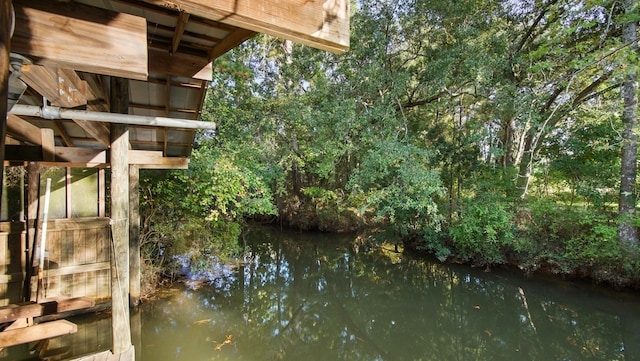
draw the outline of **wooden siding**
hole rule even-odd
[[[49,220],[48,225],[46,251],[49,257],[45,259],[44,283],[46,287],[46,297],[89,297],[99,300],[110,298],[110,238],[108,218],[91,217],[91,218],[57,219]],[[0,306],[20,301],[26,269],[24,223],[1,222],[0,227]],[[37,280],[34,272],[31,281],[31,298],[35,299]]]
[[[25,257],[24,246],[25,242],[24,223],[18,222],[0,222],[0,306],[16,303],[21,301],[21,294],[23,286]]]

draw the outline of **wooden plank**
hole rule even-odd
[[[35,317],[43,315],[43,306],[39,304],[35,303],[22,303],[20,304],[11,304],[6,306],[0,307],[0,323],[11,322],[21,318]]]
[[[129,150],[129,157],[128,162],[132,165],[137,165],[145,169],[184,169],[188,168],[189,158],[185,157],[164,157],[162,151]]]
[[[5,284],[13,282],[19,282],[23,280],[23,274],[21,273],[6,273],[4,274],[0,274],[0,284]]]
[[[54,122],[58,131],[59,136],[62,138],[62,143],[67,147],[72,147],[74,146],[73,142],[66,129],[62,120],[58,119],[57,118]]]
[[[189,162],[189,158],[183,157],[164,157],[161,164],[140,164],[138,165],[140,169],[188,169]]]
[[[100,74],[143,80],[147,78],[147,27],[145,18],[74,3],[61,4],[48,1],[39,1],[13,0],[16,17],[16,26],[12,42],[12,50],[30,58],[37,64],[71,69]]]
[[[85,229],[90,228],[107,229],[110,221],[109,218],[95,217],[85,217],[81,218],[57,219],[48,219],[48,229],[54,231],[60,230],[64,230]]]
[[[205,57],[201,57],[179,53],[171,55],[169,51],[155,48],[149,48],[149,70],[150,74],[171,74],[171,75],[210,81],[212,80],[212,66],[210,60]]]
[[[29,142],[35,145],[42,145],[42,137],[40,133],[40,128],[13,114],[8,114],[7,121],[7,130],[8,134],[20,140],[24,141]]]
[[[235,31],[209,51],[209,59],[213,60],[219,57],[238,45],[239,44],[247,40],[256,34],[254,31],[243,29],[239,29]]]
[[[78,125],[88,134],[99,142],[104,148],[108,148],[110,144],[110,138],[109,134],[110,130],[108,125],[106,123],[98,122],[94,122],[85,120],[77,119],[72,120]]]
[[[54,133],[53,129],[47,128],[40,128],[40,133],[42,138],[41,145],[42,143],[43,161],[55,161],[55,144]]]
[[[11,0],[0,0],[0,88],[0,171],[0,175],[4,175],[5,147],[5,143],[7,131],[7,121],[8,103],[9,87],[8,83],[9,79],[10,57],[10,31],[12,12],[11,10],[12,4]],[[3,187],[0,187],[0,201],[2,198]],[[0,203],[0,211],[2,206]]]
[[[75,71],[69,69],[65,69],[35,65],[27,65],[22,68],[21,79],[49,101],[52,105],[57,106],[71,108],[87,104],[87,99],[86,95],[87,83],[80,78]]]
[[[180,10],[177,21],[172,41],[171,54],[175,54],[177,50],[184,32],[187,23],[189,19],[190,14]]]
[[[65,320],[58,320],[56,321],[48,322],[24,328],[12,330],[4,332],[0,332],[0,347],[6,347],[55,337],[67,334],[71,334],[77,332],[77,325]]]
[[[95,300],[91,298],[87,297],[76,297],[72,298],[60,298],[46,299],[40,303],[44,309],[43,315],[48,315],[90,308],[95,306]]]
[[[95,163],[99,164],[103,163],[107,163],[107,153],[105,150],[88,148],[68,147],[56,147],[55,150],[56,160],[62,162],[89,163]]]
[[[141,297],[141,270],[140,247],[140,224],[139,199],[139,168],[135,165],[129,165],[129,215],[130,219],[129,224],[129,233],[130,273],[129,289],[130,297],[130,305],[135,307],[139,305]]]
[[[25,231],[25,223],[23,222],[1,221],[3,222],[0,222],[0,233],[21,233]]]
[[[122,353],[114,355],[111,351],[107,351],[99,352],[94,354],[83,356],[69,361],[135,361],[135,349],[132,345],[129,350],[127,350]]]
[[[111,124],[111,152],[110,156],[111,172],[111,239],[112,243],[111,276],[112,321],[112,352],[117,355],[124,353],[131,348],[130,314],[128,305],[129,301],[129,169],[129,126],[125,124]],[[123,79],[112,78],[110,103],[112,112],[123,113],[128,113],[128,82]],[[114,89],[121,89],[114,93]]]
[[[85,273],[101,271],[110,269],[110,265],[109,262],[100,262],[96,263],[79,265],[74,265],[57,268],[46,270],[48,276],[53,277],[69,276],[78,273]]]
[[[343,53],[349,46],[350,35],[349,28],[350,4],[349,0],[250,0],[144,0],[150,3],[163,5],[168,8],[177,9],[205,18],[250,30],[275,36],[336,53]]]

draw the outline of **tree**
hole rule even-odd
[[[637,20],[637,0],[625,0],[624,4],[627,17],[623,25],[623,41],[631,47],[623,85],[623,96],[624,108],[622,119],[624,124],[622,153],[621,160],[621,179],[620,188],[618,237],[624,248],[629,249],[637,247],[638,241],[638,232],[635,222],[637,193],[635,189],[636,185],[638,149],[637,128],[638,122],[637,117],[638,95],[636,55],[637,51],[637,32],[636,28]]]

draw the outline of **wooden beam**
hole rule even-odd
[[[169,112],[190,113],[190,114],[197,113],[196,109],[172,108],[169,107],[167,101],[170,100],[170,94],[169,87],[167,85],[165,95],[165,102],[166,106],[162,106],[145,104],[129,103],[129,108],[147,109],[151,110],[164,111],[166,117]]]
[[[28,327],[11,330],[10,331],[0,332],[0,347],[6,347],[55,337],[67,334],[71,334],[77,332],[77,325],[65,320],[57,320]]]
[[[31,143],[35,145],[42,145],[42,137],[40,132],[40,128],[13,114],[8,114],[7,121],[7,130],[8,134],[17,139]]]
[[[149,48],[149,74],[166,74],[203,80],[212,80],[212,66],[210,61],[205,57],[192,56],[181,53],[176,53],[172,56],[169,51],[153,48]]]
[[[336,53],[343,53],[349,46],[349,33],[350,0],[344,0],[219,0],[215,1],[205,0],[144,0],[147,2],[164,6],[168,8],[177,9],[205,18],[250,30],[275,36]]]
[[[240,28],[232,33],[226,38],[209,51],[209,59],[214,60],[227,52],[233,48],[247,40],[256,34],[254,31],[243,29]]]
[[[52,105],[63,107],[72,108],[88,104],[87,103],[86,91],[87,85],[73,70],[41,66],[37,65],[28,65],[22,67],[22,72],[21,79],[49,101]]]
[[[65,312],[74,311],[84,309],[91,308],[95,306],[95,301],[93,298],[85,297],[76,297],[74,298],[56,298],[46,299],[41,303],[44,308],[44,314],[57,314]]]
[[[12,15],[11,8],[11,0],[0,0],[0,177],[4,176],[5,145],[5,141],[7,130],[7,118],[8,106],[9,84],[10,48],[10,31]],[[0,187],[0,199],[2,199],[2,187]],[[0,212],[3,206],[0,203]]]
[[[86,148],[60,147],[56,147],[55,150],[56,157],[56,161],[61,162],[84,163],[102,164],[107,163],[107,153],[105,150]]]
[[[53,129],[47,128],[40,128],[40,132],[42,137],[42,143],[43,161],[55,161],[55,146],[54,133]]]
[[[86,73],[82,73],[82,79],[86,82],[87,86],[86,90],[87,104],[87,110],[92,111],[100,111],[107,112],[109,111],[108,100],[105,94],[105,86],[102,80],[102,76],[95,74]]]
[[[37,64],[66,68],[100,74],[144,80],[148,76],[147,61],[147,26],[144,18],[97,8],[76,3],[61,4],[57,2],[13,0],[16,16],[16,27],[12,42],[12,50],[30,58]]]
[[[0,307],[0,323],[5,323],[14,321],[21,318],[26,318],[39,316],[43,314],[43,306],[36,303],[26,302],[19,304],[11,304],[4,306]]]
[[[34,301],[36,294],[31,292],[31,278],[34,268],[30,267],[35,259],[34,255],[36,248],[39,211],[38,213],[39,201],[40,185],[41,169],[38,163],[33,162],[29,162],[27,166],[28,185],[27,188],[27,230],[26,238],[27,246],[30,250],[28,253],[28,261],[29,267],[26,267],[24,298]]]
[[[112,221],[111,230],[113,246],[111,274],[112,322],[112,352],[116,355],[123,354],[132,348],[129,305],[129,166],[128,162],[129,152],[129,126],[124,124],[111,124],[111,152],[110,156],[111,172],[111,217]],[[127,113],[129,96],[128,80],[119,78],[111,78],[111,91],[110,102],[112,112]]]
[[[138,166],[142,169],[188,169],[189,158],[185,157],[164,157],[162,151],[129,150],[129,164]]]
[[[139,196],[139,168],[135,165],[129,165],[129,215],[130,219],[129,224],[129,240],[130,264],[129,299],[130,305],[135,307],[139,305],[141,298],[141,269],[140,236],[140,225]]]
[[[175,54],[177,50],[184,32],[187,23],[189,19],[190,14],[180,10],[177,21],[172,41],[171,54]]]
[[[73,119],[74,122],[79,126],[88,134],[99,142],[103,146],[107,149],[110,145],[110,130],[109,126],[105,123],[101,122],[95,122],[78,119]]]
[[[62,120],[56,119],[54,122],[56,126],[63,143],[65,147],[72,147],[74,146],[73,141],[69,135],[66,129]]]
[[[198,106],[197,108],[197,112],[194,114],[193,119],[196,120],[198,119],[204,106],[204,104],[208,82],[204,80],[202,82],[201,80],[201,85],[200,89]]]

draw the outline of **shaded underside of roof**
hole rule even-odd
[[[71,0],[40,1],[12,0],[15,11],[15,32],[11,40],[11,49],[24,64],[20,78],[28,87],[17,104],[42,107],[47,106],[84,110],[92,112],[112,112],[113,96],[126,98],[127,109],[118,111],[134,116],[155,117],[195,121],[199,119],[208,83],[212,76],[213,61],[260,31],[332,51],[344,51],[348,46],[349,0],[283,0],[279,1],[261,0]],[[8,144],[45,146],[48,141],[56,147],[107,150],[110,144],[110,124],[80,119],[46,119],[14,114],[9,117]],[[132,150],[159,152],[162,157],[189,157],[196,130],[170,126],[157,126],[150,122],[146,125],[130,125],[130,142]],[[38,137],[33,135],[37,128],[53,130],[53,141]],[[127,83],[128,95],[118,91],[113,83]]]

